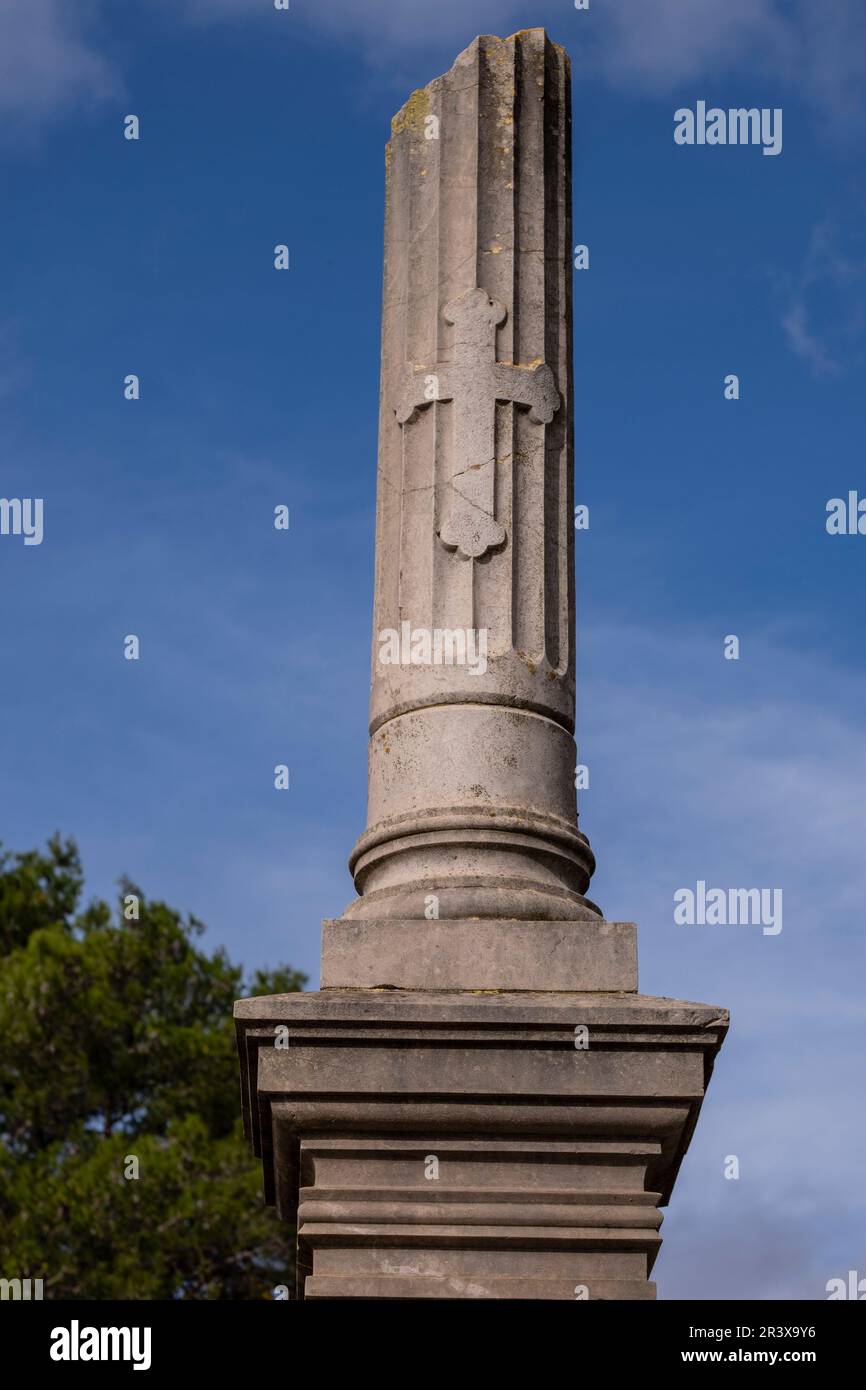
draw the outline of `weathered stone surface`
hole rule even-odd
[[[321,992],[241,1000],[236,1006],[245,1129],[263,1165],[266,1199],[298,1225],[299,1297],[430,1298],[649,1299],[661,1220],[728,1023],[724,1009],[637,994],[635,927],[606,921],[586,895],[595,859],[578,825],[574,788],[574,622],[572,496],[570,128],[568,58],[538,29],[503,39],[481,37],[395,117],[388,161],[368,824],[350,859],[359,896],[340,920],[324,923]],[[453,662],[465,630],[487,634],[484,661]],[[390,630],[387,664],[377,638]]]
[[[459,56],[450,71],[413,95],[395,118],[388,150],[368,824],[350,859],[359,899],[346,910],[347,917],[422,919],[427,895],[438,895],[440,918],[586,920],[602,915],[585,896],[595,861],[576,819],[573,736],[575,691],[572,493],[570,67],[566,53],[535,28],[504,39],[484,35]],[[424,634],[459,633],[485,634],[487,664],[385,661],[382,635],[403,630]]]
[[[659,1247],[660,1205],[665,1204],[689,1141],[715,1056],[728,1024],[724,1009],[634,995],[335,990],[242,1001],[236,1007],[246,1129],[264,1164],[266,1194],[286,1219],[298,1221],[300,1297],[421,1297],[645,1299],[656,1295],[648,1276]]]
[[[415,921],[339,919],[323,923],[321,987],[394,987],[413,990],[459,989],[637,991],[636,927],[633,923],[524,921]]]

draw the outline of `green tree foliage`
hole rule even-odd
[[[75,843],[53,838],[44,853],[0,854],[0,1278],[43,1278],[45,1297],[81,1299],[255,1299],[271,1297],[276,1284],[291,1284],[292,1234],[262,1202],[259,1164],[251,1158],[240,1128],[238,1068],[231,1015],[233,1000],[244,994],[284,993],[304,988],[305,977],[284,967],[246,982],[221,949],[209,955],[196,944],[204,928],[123,880],[117,910],[100,900],[82,907],[83,874]]]

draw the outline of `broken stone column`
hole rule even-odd
[[[575,799],[570,67],[567,55],[538,29],[505,38],[481,37],[395,116],[386,156],[386,216],[368,819],[350,860],[357,896],[340,919],[324,923],[320,992],[240,1001],[236,1007],[246,1128],[264,1167],[266,1197],[298,1228],[300,1297],[429,1297],[650,1298],[660,1216],[691,1134],[728,1017],[718,1008],[638,995],[635,924],[607,922],[586,895],[595,860],[578,823]]]
[[[434,894],[440,919],[599,920],[601,913],[583,897],[595,865],[588,842],[578,829],[574,789],[575,656],[574,652],[571,332],[570,81],[566,54],[536,29],[504,41],[484,36],[459,56],[450,72],[414,94],[394,119],[386,157],[386,216],[368,824],[349,861],[359,895],[347,918],[423,919],[426,899]],[[408,633],[410,661],[395,662],[386,635]]]

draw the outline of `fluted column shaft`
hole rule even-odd
[[[566,53],[535,29],[504,39],[479,37],[446,74],[414,94],[394,119],[386,157],[387,176],[368,824],[350,859],[359,896],[346,916],[423,917],[431,896],[441,917],[580,918],[598,913],[583,897],[594,865],[588,842],[578,829],[574,787],[574,663],[570,64]]]

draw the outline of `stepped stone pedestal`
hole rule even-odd
[[[660,1243],[661,1205],[666,1204],[694,1126],[727,1020],[723,1010],[623,992],[415,990],[360,988],[243,1001],[238,1007],[245,1124],[264,1166],[266,1198],[298,1229],[298,1297],[653,1299],[656,1286],[648,1280]],[[286,1026],[285,1047],[274,1047],[276,1026]]]
[[[394,119],[386,160],[386,215],[368,823],[350,859],[357,895],[340,919],[324,923],[320,991],[239,1001],[236,1010],[245,1127],[263,1166],[266,1199],[298,1230],[298,1298],[443,1298],[651,1299],[661,1217],[691,1136],[728,1019],[721,1008],[638,994],[635,925],[607,921],[586,893],[596,861],[578,822],[575,796],[570,68],[566,54],[537,29],[505,38],[479,37],[438,80],[413,95]]]

